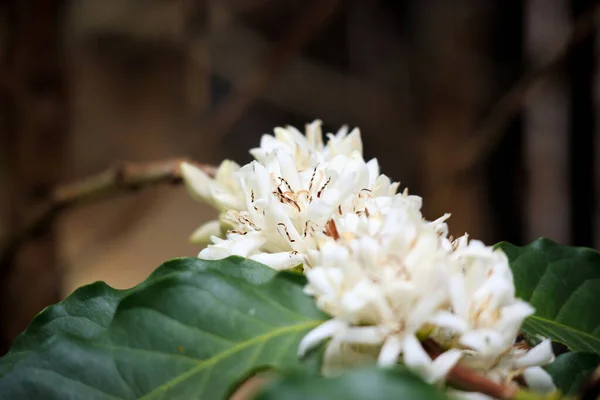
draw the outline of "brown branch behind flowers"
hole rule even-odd
[[[535,399],[540,399],[543,397],[526,392],[520,391],[518,385],[504,385],[493,381],[486,377],[481,375],[474,370],[465,366],[456,365],[450,371],[447,377],[447,381],[452,387],[466,391],[482,393],[495,399],[504,400],[516,400],[520,398]],[[252,398],[261,389],[275,377],[272,375],[263,375],[265,374],[251,377],[236,389],[230,400],[243,400]],[[423,346],[429,355],[434,359],[443,353],[441,348],[434,340],[427,339],[422,342]],[[525,394],[527,395],[519,397],[519,394]]]
[[[456,365],[449,372],[447,378],[448,383],[456,388],[485,394],[496,399],[507,400],[511,400],[516,398],[519,388],[515,385],[503,385],[493,381],[471,369],[467,367]],[[438,344],[431,339],[427,339],[422,343],[425,349],[430,356],[435,359],[443,352]]]
[[[180,165],[182,161],[188,161],[180,158],[166,161],[138,163],[129,162],[117,164],[98,174],[67,184],[61,185],[55,188],[47,199],[34,208],[22,226],[15,231],[9,234],[0,247],[0,276],[6,276],[10,268],[10,264],[22,245],[53,222],[56,217],[66,209],[121,193],[134,191],[159,184],[180,184],[182,180]],[[214,174],[215,168],[209,165],[195,164],[210,175]]]

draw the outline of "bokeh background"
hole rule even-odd
[[[383,171],[424,198],[424,214],[430,219],[451,211],[450,230],[456,236],[466,232],[491,244],[504,239],[520,245],[542,235],[565,244],[600,247],[600,221],[596,194],[600,184],[598,111],[600,104],[598,6],[590,0],[74,0],[3,0],[0,5],[0,250],[0,352],[5,353],[13,339],[44,306],[56,302],[83,284],[101,279],[120,289],[137,284],[162,262],[176,256],[193,256],[201,249],[188,243],[188,235],[215,212],[191,200],[180,183],[157,185],[135,191],[123,191],[58,210],[36,230],[27,233],[25,244],[6,256],[7,242],[32,219],[60,184],[85,178],[123,162],[152,162],[187,157],[212,165],[227,157],[242,163],[250,159],[247,151],[275,126],[304,124],[318,118],[331,133],[344,124],[361,127],[366,158],[378,157]]]

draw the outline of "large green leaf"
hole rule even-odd
[[[530,302],[536,309],[535,315],[528,318],[522,330],[530,334],[540,334],[560,343],[567,345],[571,350],[592,352],[600,354],[600,313],[597,308],[600,303],[600,253],[596,250],[585,248],[561,246],[547,239],[539,239],[526,246],[519,247],[506,243],[499,244],[510,260],[518,296]]]
[[[553,363],[549,365],[547,369],[552,377],[555,384],[562,392],[568,395],[577,394],[581,389],[583,383],[594,371],[600,364],[600,356],[593,353],[575,352],[571,352],[560,355]]]
[[[349,400],[377,400],[400,399],[423,400],[439,400],[446,399],[445,395],[437,388],[426,383],[418,377],[404,368],[399,367],[394,369],[379,369],[372,367],[350,371],[339,377],[330,379],[303,373],[291,374],[271,384],[262,393],[257,396],[257,400],[336,400],[340,399]]]
[[[166,398],[173,399],[223,399],[233,386],[255,369],[263,367],[299,368],[302,362],[296,355],[298,342],[307,331],[322,322],[325,317],[317,310],[312,299],[302,293],[303,277],[286,274],[278,274],[266,266],[236,257],[218,261],[206,261],[189,258],[177,259],[163,265],[144,283],[128,291],[116,291],[103,284],[94,284],[81,289],[64,301],[43,311],[18,340],[4,362],[5,372],[0,379],[0,399],[30,398],[59,399],[144,399]],[[309,360],[315,369],[319,360]]]
[[[34,349],[52,336],[59,334],[68,334],[85,339],[91,339],[97,337],[103,333],[111,322],[118,303],[125,295],[143,287],[155,277],[188,269],[199,268],[202,264],[197,258],[181,258],[165,262],[159,267],[147,281],[130,290],[116,290],[102,282],[98,282],[84,286],[73,292],[67,299],[45,309],[36,316],[26,331],[17,337],[9,353],[0,359],[0,376],[18,360],[25,357]]]

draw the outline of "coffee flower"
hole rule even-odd
[[[319,120],[306,126],[306,135],[291,127],[275,129],[275,135],[263,135],[260,147],[250,150],[255,160],[241,167],[230,161],[222,163],[213,179],[188,163],[181,166],[187,185],[193,196],[214,206],[220,213],[219,218],[200,227],[193,236],[196,240],[213,242],[198,255],[205,259],[220,259],[233,255],[247,257],[279,270],[302,266],[308,282],[304,292],[313,297],[318,307],[333,318],[306,334],[298,346],[300,354],[327,340],[323,371],[330,375],[354,365],[376,362],[383,367],[401,362],[430,382],[442,381],[455,364],[464,366],[499,383],[509,384],[520,376],[534,391],[547,392],[554,387],[549,375],[541,367],[554,359],[549,340],[529,350],[516,341],[522,322],[535,311],[528,303],[516,298],[513,277],[505,254],[467,236],[454,240],[448,237],[447,214],[433,221],[425,220],[421,213],[421,197],[397,192],[398,184],[381,174],[376,160],[366,162],[362,155],[362,144],[358,130],[348,131],[344,128],[324,142]],[[451,395],[466,398],[485,398],[482,394],[454,391]],[[422,344],[426,343],[440,349],[433,352]]]
[[[401,359],[410,368],[417,371],[430,382],[441,380],[461,356],[462,351],[454,348],[434,360],[426,353],[417,337],[418,333],[440,317],[448,298],[448,280],[451,274],[446,265],[447,253],[441,244],[439,230],[444,222],[429,223],[423,220],[417,204],[405,195],[397,195],[393,198],[371,200],[366,205],[365,212],[336,218],[336,229],[340,238],[327,237],[323,246],[317,251],[310,252],[309,267],[305,273],[308,280],[306,292],[314,297],[319,308],[333,316],[331,320],[312,331],[300,342],[300,353],[331,337],[325,357],[325,369],[340,356],[339,352],[361,347],[374,356],[382,366],[391,366]]]
[[[203,199],[217,208],[221,213],[219,220],[206,223],[194,235],[194,239],[205,240],[210,236],[213,243],[200,253],[200,258],[219,259],[229,255],[248,257],[277,269],[288,269],[304,262],[307,251],[316,247],[313,232],[322,232],[333,215],[343,215],[361,208],[365,199],[382,196],[390,196],[396,192],[398,185],[379,173],[377,160],[365,162],[362,156],[362,143],[357,129],[349,133],[343,128],[335,135],[330,135],[327,144],[323,143],[319,120],[307,126],[306,138],[294,128],[277,128],[274,136],[264,135],[261,141],[261,147],[251,151],[256,160],[240,168],[235,163],[227,162],[220,166],[215,179],[211,179],[204,173],[192,165],[184,164],[182,170],[189,189],[196,198]],[[222,230],[226,230],[227,242],[219,239]]]
[[[401,360],[404,364],[430,382],[441,381],[455,364],[466,366],[495,381],[507,384],[520,375],[530,388],[541,393],[554,390],[551,378],[541,367],[555,358],[548,340],[529,350],[514,342],[524,319],[533,313],[533,308],[527,303],[516,298],[512,274],[505,254],[465,237],[452,242],[447,237],[446,216],[432,222],[423,219],[416,204],[398,195],[386,201],[381,197],[367,204],[370,213],[335,217],[337,239],[328,236],[320,249],[310,252],[306,292],[315,297],[316,305],[334,318],[308,334],[300,343],[300,355],[326,339],[331,339],[326,348],[324,372],[334,373],[347,366],[377,360],[380,366],[392,365]],[[435,360],[425,351],[418,338],[424,336],[434,341],[444,350]]]
[[[494,363],[482,368],[474,368],[478,373],[494,381],[507,385],[512,384],[514,378],[521,376],[529,389],[535,392],[544,394],[552,392],[556,389],[551,377],[541,366],[551,363],[555,359],[552,349],[550,341],[546,339],[536,346],[530,349],[526,349],[521,344],[516,344],[510,347],[501,355],[495,359]],[[450,397],[459,400],[492,400],[492,398],[481,393],[450,390],[448,393]],[[461,363],[472,367],[467,352],[467,356],[461,360]]]
[[[443,345],[452,345],[456,342],[463,346],[477,350],[479,354],[499,354],[512,344],[525,318],[533,313],[533,309],[528,303],[516,298],[512,274],[505,254],[499,250],[494,250],[478,241],[469,241],[466,235],[446,246],[450,249],[447,254],[447,266],[449,273],[449,300],[450,306],[447,312],[443,313],[437,321],[436,339]]]
[[[529,386],[540,391],[548,391],[553,388],[550,377],[540,366],[545,365],[552,361],[554,356],[549,341],[545,341],[528,352],[515,344],[515,340],[526,317],[534,314],[534,309],[526,302],[515,297],[515,290],[512,273],[506,256],[502,251],[493,249],[478,241],[469,241],[466,235],[453,243],[452,250],[448,257],[452,275],[449,281],[450,311],[445,313],[435,321],[437,330],[433,335],[439,343],[446,347],[458,346],[466,350],[460,363],[474,369],[498,382],[507,383],[521,374]]]
[[[216,208],[219,212],[223,213],[229,210],[242,210],[245,204],[239,194],[241,190],[236,175],[240,171],[240,166],[234,162],[229,160],[224,160],[216,171],[214,179],[210,177],[201,169],[191,164],[185,162],[181,164],[181,169],[183,177],[189,192],[194,199],[205,202]],[[191,237],[192,242],[205,244],[210,241],[210,237],[215,236],[221,236],[222,226],[220,220],[213,220],[204,224],[195,231]]]

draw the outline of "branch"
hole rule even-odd
[[[9,235],[0,249],[0,275],[4,276],[8,273],[10,264],[22,245],[48,227],[51,222],[65,209],[127,191],[135,191],[146,187],[164,183],[179,184],[183,181],[179,164],[186,159],[177,159],[160,162],[132,163],[120,163],[96,175],[71,183],[59,186],[52,191],[48,199],[32,210],[30,214],[21,227]],[[196,165],[210,175],[214,174],[215,170],[212,166],[197,164]]]
[[[507,400],[512,400],[516,399],[519,392],[517,385],[503,385],[493,381],[471,369],[467,367],[456,365],[450,371],[447,378],[448,383],[457,388],[485,394],[496,399]],[[424,348],[433,359],[437,358],[442,352],[440,346],[430,338],[422,342]]]
[[[274,376],[267,372],[268,373],[260,373],[251,377],[242,383],[239,387],[235,389],[234,393],[229,397],[229,400],[243,400],[254,399],[256,395],[262,389],[269,383],[273,380]]]
[[[600,4],[596,4],[576,20],[573,30],[563,46],[553,59],[547,63],[523,76],[496,105],[475,135],[466,143],[461,155],[456,158],[460,163],[459,171],[465,171],[473,167],[494,148],[501,138],[504,132],[504,128],[514,115],[519,111],[528,95],[545,79],[554,73],[570,56],[575,48],[585,39],[595,32]]]
[[[516,399],[518,391],[517,387],[504,385],[497,383],[483,376],[478,374],[473,370],[469,368],[457,365],[450,370],[448,377],[448,382],[455,387],[468,389],[470,391],[479,392],[497,399],[506,400]]]

